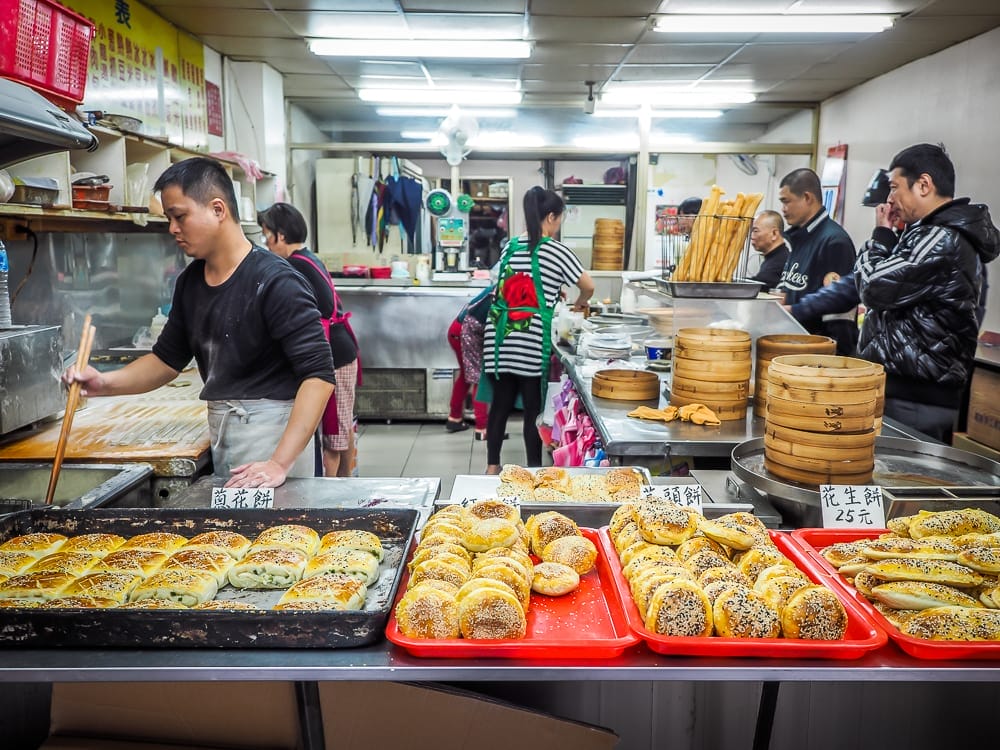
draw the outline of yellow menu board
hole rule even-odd
[[[135,0],[61,0],[66,6],[90,19],[95,25],[95,36],[91,45],[86,94],[83,108],[136,117],[143,121],[141,133],[161,137],[189,148],[204,147],[207,143],[207,124],[203,44]]]

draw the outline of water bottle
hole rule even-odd
[[[12,328],[12,324],[10,300],[8,285],[9,267],[8,258],[5,246],[0,240],[0,329]]]

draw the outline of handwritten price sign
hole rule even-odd
[[[668,485],[644,486],[643,491],[644,497],[660,499],[685,507],[690,507],[702,512],[703,499],[703,492],[700,484],[686,484],[682,485]]]
[[[216,487],[212,489],[211,504],[211,509],[249,509],[272,508],[274,499],[274,488],[234,488]]]
[[[821,485],[820,492],[823,526],[827,528],[885,528],[884,502],[882,488],[877,486]]]

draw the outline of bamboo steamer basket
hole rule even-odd
[[[595,374],[591,384],[591,393],[596,397],[619,400],[629,400],[634,401],[659,399],[660,391],[660,380],[655,373],[643,371],[617,370],[602,370]]]
[[[865,484],[871,481],[874,464],[876,390],[883,377],[877,365],[858,359],[829,355],[800,354],[775,356],[768,366],[765,432],[765,465],[769,471],[786,480],[815,484],[832,483]]]
[[[880,382],[876,389],[875,422],[875,427],[876,435],[880,435],[882,428],[882,421],[884,413],[885,399],[885,375],[884,366],[877,364],[876,366],[882,377]]]
[[[592,244],[592,269],[597,270],[621,270],[623,263],[624,240],[625,234],[624,223],[616,219],[610,219],[596,218]]]
[[[745,419],[751,369],[751,342],[748,332],[736,330],[692,327],[678,330],[674,338],[670,399],[674,405],[701,403],[714,411],[720,420],[727,421]]]
[[[766,416],[768,372],[770,361],[777,356],[800,354],[835,354],[836,342],[829,337],[809,334],[774,334],[761,336],[756,339],[756,362],[754,388],[754,405],[757,416]]]

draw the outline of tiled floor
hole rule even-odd
[[[456,474],[482,474],[486,467],[486,441],[475,441],[473,428],[457,433],[447,433],[443,421],[422,423],[412,422],[394,422],[390,424],[372,422],[359,424],[358,456],[360,477],[441,477],[441,498],[449,498]],[[522,421],[519,415],[514,415],[509,419],[507,431],[511,437],[503,443],[502,462],[525,464],[525,454],[522,433]]]

